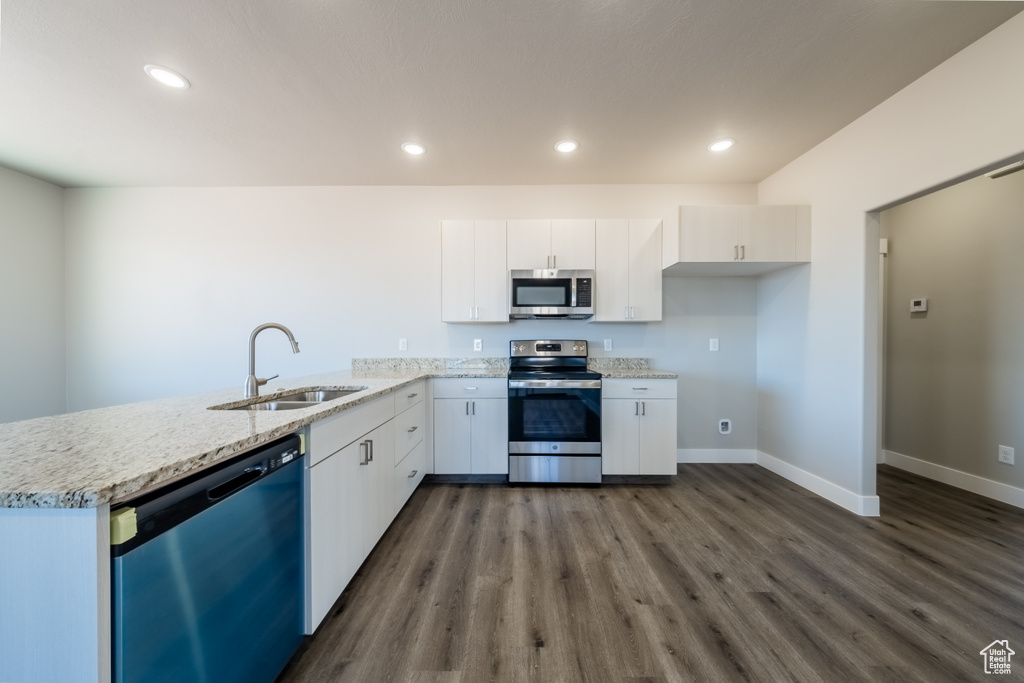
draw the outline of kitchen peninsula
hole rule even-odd
[[[351,370],[320,374],[279,382],[261,391],[264,399],[275,391],[317,387],[358,389],[351,395],[306,408],[287,411],[209,410],[211,406],[233,406],[247,403],[236,389],[123,405],[0,425],[0,543],[4,554],[0,567],[0,680],[78,680],[103,682],[110,680],[110,506],[291,433],[309,434],[309,426],[395,395],[395,403],[406,398],[399,390],[432,378],[505,379],[508,359],[467,359],[356,359]],[[674,375],[650,371],[642,359],[599,359],[607,376],[666,378]],[[424,441],[430,444],[428,419]]]

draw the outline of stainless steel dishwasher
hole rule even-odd
[[[274,681],[303,638],[303,559],[302,472],[299,437],[292,435],[112,509],[112,573],[113,679],[116,683]]]

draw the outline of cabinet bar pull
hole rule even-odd
[[[477,389],[477,387],[467,387],[469,386],[465,387],[465,390],[470,391],[476,391]]]
[[[471,403],[467,401],[466,404],[466,415],[469,415],[469,403]]]
[[[408,476],[408,478],[412,478],[416,476],[418,472],[418,470],[413,470]]]
[[[645,402],[640,402],[641,404],[641,409],[642,407],[641,414],[642,416],[646,414],[645,409]]]
[[[552,255],[552,268],[557,269],[557,255]]]
[[[636,391],[641,391],[648,390],[648,388],[646,387],[633,387],[633,390]]]
[[[734,245],[734,260],[739,260],[739,249],[738,245]]]
[[[635,316],[635,307],[630,305],[629,310],[629,314],[630,312],[629,318],[634,320]]]
[[[635,402],[635,415],[639,415],[639,402]]]
[[[417,394],[419,393],[413,393],[409,395],[408,394],[407,398],[410,399],[414,398],[419,395]]]
[[[624,308],[624,318],[627,319],[629,318],[629,308],[630,307],[626,306]]]
[[[373,457],[373,440],[368,440],[369,448],[369,462],[373,462],[374,458]]]
[[[472,404],[472,415],[475,415],[475,401],[473,401]]]
[[[741,245],[740,248],[740,260],[745,260],[745,245]]]
[[[418,429],[418,426],[413,426],[407,430],[410,434]]]
[[[360,455],[361,453],[361,459],[359,463],[360,466],[367,465],[369,461],[368,456],[368,447],[365,451],[363,448],[367,446],[367,442],[361,442],[359,445]],[[365,453],[366,455],[362,455]]]

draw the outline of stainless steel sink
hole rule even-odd
[[[363,389],[342,389],[338,390],[318,390],[291,392],[279,392],[271,395],[270,398],[276,402],[296,402],[319,403],[347,396],[362,390]]]
[[[272,411],[299,409],[319,405],[315,402],[299,401],[269,401],[247,405],[238,406],[230,409],[231,410]]]
[[[341,389],[309,389],[277,392],[261,397],[258,402],[233,406],[229,405],[213,406],[209,409],[218,410],[237,410],[260,411],[294,410],[318,405],[322,403],[347,396],[365,390],[366,386]]]

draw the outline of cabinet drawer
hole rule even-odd
[[[415,405],[422,403],[425,396],[426,388],[426,382],[421,380],[404,387],[395,390],[395,413],[398,414]]]
[[[394,511],[396,516],[424,477],[426,468],[426,451],[425,444],[421,441],[403,461],[394,468]]]
[[[677,395],[677,381],[673,379],[603,379],[602,384],[602,398],[615,399],[620,398],[643,399],[675,399]]]
[[[507,398],[508,394],[507,378],[441,378],[433,380],[433,394],[435,398]]]
[[[382,397],[313,423],[310,427],[310,467],[325,458],[386,422],[394,417],[394,396],[389,394]]]
[[[396,465],[402,461],[413,447],[423,440],[425,429],[425,405],[421,402],[396,416],[394,421],[395,429],[395,456],[394,461]]]

